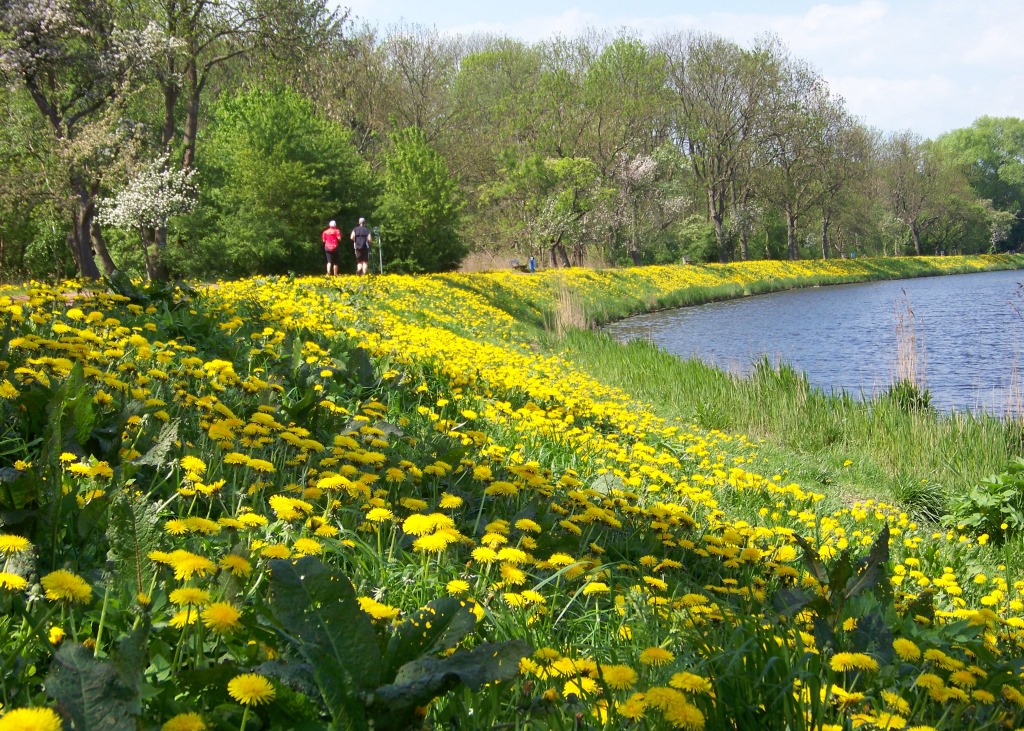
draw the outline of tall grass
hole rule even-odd
[[[828,492],[901,501],[924,518],[942,514],[944,497],[949,490],[965,490],[983,476],[1000,471],[1011,456],[1020,451],[1024,429],[1016,422],[985,415],[956,412],[946,415],[927,408],[909,408],[906,402],[887,393],[863,402],[846,394],[832,395],[810,385],[806,377],[788,365],[772,365],[766,358],[757,363],[748,378],[731,375],[694,359],[680,359],[641,339],[623,345],[602,333],[571,330],[557,343],[558,350],[580,368],[650,404],[659,414],[710,429],[744,433],[774,445],[777,465],[804,463],[807,472],[800,477],[816,481]]]

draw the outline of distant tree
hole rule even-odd
[[[763,195],[783,210],[787,226],[787,255],[790,260],[799,259],[798,228],[800,221],[818,205],[827,189],[822,184],[823,170],[835,164],[837,140],[843,117],[842,102],[832,96],[823,79],[804,63],[788,59],[779,67],[771,103],[770,130],[766,137],[766,151],[767,173],[763,182]]]
[[[178,273],[207,277],[212,275],[235,276],[260,273],[315,272],[322,256],[318,235],[329,218],[350,222],[369,206],[373,193],[368,166],[357,155],[344,128],[314,114],[310,103],[292,90],[284,89],[272,91],[246,91],[220,101],[213,110],[209,131],[200,149],[206,159],[200,169],[201,210],[184,218],[174,247],[168,246],[168,265]]]
[[[953,161],[964,167],[973,189],[981,198],[990,200],[994,210],[1010,214],[1013,218],[1012,225],[1002,238],[1002,246],[1016,248],[1024,244],[1024,120],[1011,117],[1004,118],[980,117],[971,127],[955,130],[939,137],[937,142]]]
[[[428,143],[424,132],[416,127],[410,127],[390,135],[391,147],[385,157],[386,169],[378,216],[384,236],[382,247],[386,270],[409,272],[436,272],[457,269],[469,250],[459,236],[460,215],[464,205],[456,180],[452,177],[444,160]]]
[[[885,146],[883,168],[891,214],[906,229],[915,255],[928,253],[926,243],[930,235],[934,240],[938,231],[951,228],[948,219],[970,213],[971,218],[976,216],[986,208],[978,208],[978,199],[971,189],[961,166],[952,161],[942,146],[909,132],[892,135]]]
[[[730,251],[725,224],[731,192],[735,187],[738,175],[751,168],[764,135],[768,133],[764,117],[774,72],[776,50],[773,42],[761,42],[753,49],[748,51],[729,41],[710,34],[677,34],[660,40],[659,47],[667,59],[668,84],[673,96],[672,136],[690,163],[695,181],[699,185],[707,204],[706,209],[715,229],[719,261],[727,261]]]

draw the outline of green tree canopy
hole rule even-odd
[[[288,88],[272,91],[250,90],[222,100],[215,107],[201,159],[200,192],[205,199],[204,216],[192,216],[173,252],[172,270],[195,276],[230,276],[287,271],[310,272],[318,270],[322,257],[319,234],[328,220],[351,221],[369,206],[373,193],[369,169],[349,142],[349,133],[338,125],[315,115],[308,101]]]
[[[386,171],[379,215],[386,239],[382,245],[386,271],[435,272],[457,269],[469,249],[458,235],[459,218],[464,204],[456,181],[450,174],[446,162],[427,142],[423,131],[411,126],[390,135],[392,146],[385,158]]]

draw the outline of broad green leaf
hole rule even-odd
[[[402,666],[422,656],[435,654],[454,647],[475,628],[476,618],[463,601],[454,598],[446,597],[434,601],[419,610],[411,617],[400,624],[390,639],[384,656],[383,679],[392,679]]]
[[[136,731],[141,705],[139,690],[141,677],[135,678],[131,675],[141,676],[144,664],[137,664],[133,673],[111,661],[95,659],[91,650],[78,643],[65,642],[57,652],[45,683],[47,693],[55,699],[58,709],[73,721],[75,731]]]
[[[434,698],[462,684],[476,692],[489,683],[513,678],[518,674],[520,661],[531,653],[531,647],[521,639],[497,644],[486,643],[469,651],[460,651],[448,657],[426,657],[402,666],[393,683],[377,689],[368,708],[368,714],[373,719],[375,729],[386,731],[414,728],[415,708],[425,705]]]
[[[366,710],[360,694],[377,686],[381,672],[380,652],[369,616],[359,607],[353,587],[348,578],[312,557],[305,557],[296,561],[282,560],[271,561],[271,610],[280,632],[296,645],[303,658],[313,666],[315,680],[328,707],[337,722],[361,725]]]

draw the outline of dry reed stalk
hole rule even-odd
[[[560,282],[556,299],[555,320],[555,332],[560,336],[564,335],[569,328],[586,329],[589,325],[585,310],[577,295],[564,282]]]
[[[902,301],[898,301],[895,307],[896,325],[897,353],[896,370],[894,382],[908,382],[921,389],[925,388],[925,375],[926,369],[924,344],[921,338],[916,334],[916,317],[904,290]]]

